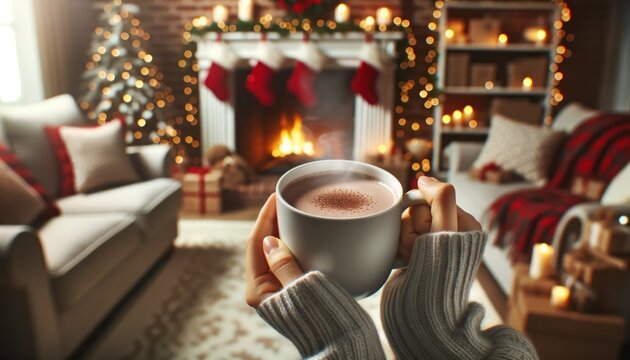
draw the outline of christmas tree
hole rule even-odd
[[[84,87],[83,95],[80,100],[80,106],[86,113],[88,118],[101,124],[112,119],[123,117],[127,126],[127,142],[132,144],[165,143],[179,144],[181,140],[177,131],[173,126],[173,109],[171,105],[175,99],[170,90],[163,82],[163,75],[153,63],[153,57],[144,47],[145,42],[150,39],[150,35],[141,28],[139,19],[134,16],[138,13],[138,7],[130,4],[122,4],[122,0],[115,0],[105,6],[100,19],[100,24],[95,30],[89,52],[90,57],[83,75]]]

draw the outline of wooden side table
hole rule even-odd
[[[625,323],[623,317],[612,315],[586,314],[573,311],[557,310],[550,305],[550,296],[544,290],[545,286],[541,287],[542,291],[530,291],[522,284],[531,283],[532,279],[528,277],[528,266],[519,266],[515,272],[515,287],[510,297],[508,307],[507,324],[527,335],[534,345],[541,359],[618,359],[623,340]]]

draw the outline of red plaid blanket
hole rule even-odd
[[[513,262],[529,260],[533,244],[541,242],[549,243],[553,237],[558,223],[563,214],[571,207],[589,199],[571,194],[570,189],[574,180],[579,177],[602,181],[606,186],[614,177],[630,160],[630,116],[617,114],[603,114],[586,121],[576,129],[562,147],[554,167],[553,176],[547,185],[541,189],[523,190],[507,194],[497,199],[491,206],[489,216],[490,228],[498,227],[495,245],[503,247],[510,246],[509,253]]]

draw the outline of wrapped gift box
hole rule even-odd
[[[193,212],[202,214],[211,213],[220,213],[222,209],[221,187],[222,171],[217,169],[213,170],[209,168],[194,168],[181,177],[182,185],[183,199],[182,210],[186,212]]]
[[[625,323],[623,317],[612,315],[596,315],[556,309],[551,306],[548,288],[551,284],[548,279],[540,280],[531,279],[528,275],[529,267],[525,265],[517,265],[515,269],[512,289],[508,304],[507,324],[527,335],[535,347],[540,359],[617,359],[624,336]]]
[[[566,253],[563,259],[563,268],[565,273],[569,274],[573,274],[582,282],[595,293],[596,297],[593,310],[602,313],[615,313],[620,311],[623,302],[624,284],[628,276],[627,269],[627,261],[623,259],[601,254],[585,249],[578,249]]]
[[[596,243],[596,249],[605,254],[620,256],[630,256],[630,230],[628,227],[619,225],[613,225],[611,226],[602,228],[600,235]]]

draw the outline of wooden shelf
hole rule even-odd
[[[445,47],[447,51],[459,51],[482,52],[505,52],[528,53],[547,53],[556,51],[553,47],[548,44],[543,45],[527,44],[509,44],[505,46],[501,46],[485,44],[449,44]]]
[[[472,10],[476,9],[487,10],[548,10],[554,10],[558,7],[553,1],[513,1],[511,2],[505,1],[444,1],[445,7],[452,9],[461,9]]]
[[[472,128],[459,127],[461,128],[451,127],[443,127],[442,130],[442,134],[445,135],[487,135],[488,133],[488,128],[486,127]]]
[[[498,87],[494,87],[491,89],[487,89],[484,87],[456,87],[452,86],[450,87],[446,87],[441,91],[446,94],[457,95],[484,95],[495,96],[499,95],[514,96],[528,96],[543,97],[547,95],[547,92],[545,88],[537,88],[530,90],[524,90],[517,88]]]

